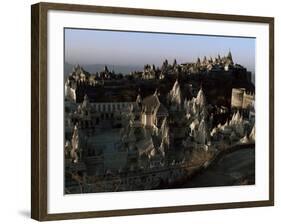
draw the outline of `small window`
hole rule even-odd
[[[96,118],[96,125],[99,125],[99,118]]]

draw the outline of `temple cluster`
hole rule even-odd
[[[76,92],[79,87],[87,85],[94,87],[104,86],[106,82],[116,82],[120,81],[124,82],[132,80],[140,81],[151,80],[168,80],[172,78],[182,77],[187,78],[193,76],[205,74],[207,76],[222,76],[226,75],[231,76],[234,74],[244,74],[239,79],[251,81],[251,74],[242,66],[233,62],[232,55],[230,51],[229,51],[228,55],[223,57],[219,55],[215,58],[209,57],[211,58],[203,57],[202,59],[198,58],[196,62],[178,64],[176,59],[170,64],[166,59],[159,68],[154,65],[155,64],[149,65],[150,64],[145,65],[142,71],[134,71],[129,74],[114,73],[115,71],[109,69],[106,65],[102,71],[94,73],[89,73],[79,65],[75,66],[67,78],[65,84],[65,95],[67,99],[75,101],[77,100]]]
[[[150,189],[160,184],[159,180],[169,182],[174,181],[186,172],[182,167],[188,167],[192,162],[195,153],[202,155],[209,153],[215,154],[219,150],[238,145],[255,143],[255,126],[253,117],[254,111],[254,105],[250,104],[246,107],[234,108],[230,111],[222,109],[208,103],[203,89],[201,87],[194,96],[188,99],[182,93],[180,81],[176,80],[167,95],[161,97],[157,89],[150,95],[142,97],[140,92],[134,101],[128,102],[91,102],[86,94],[82,103],[76,103],[71,100],[66,100],[65,109],[65,134],[66,138],[65,145],[66,171],[70,173],[77,173],[80,183],[88,183],[84,187],[84,192],[105,191],[106,186],[112,190],[109,186],[116,186],[112,183],[118,178],[122,178],[118,190],[127,190],[131,185],[143,189]],[[224,116],[229,114],[224,123],[214,123],[214,116]],[[71,186],[72,176],[68,183],[68,190],[75,193],[78,189],[75,184]],[[98,181],[101,186],[96,185],[93,180]],[[66,85],[66,93],[70,90]],[[131,177],[127,172],[134,173]],[[145,177],[145,181],[138,183]],[[108,180],[108,175],[113,176]],[[66,94],[66,99],[70,96]]]
[[[246,68],[233,62],[231,51],[223,58],[219,55],[215,58],[198,58],[196,62],[178,64],[175,59],[171,65],[166,59],[160,67],[146,64],[142,71],[134,71],[129,74],[117,74],[106,66],[101,72],[89,73],[79,65],[75,66],[65,80],[64,122],[65,140],[65,192],[67,193],[117,191],[153,189],[159,189],[176,185],[180,182],[184,182],[198,171],[207,167],[213,162],[220,153],[234,149],[253,148],[255,144],[255,88],[250,78],[251,74]]]

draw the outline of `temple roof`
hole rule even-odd
[[[159,108],[161,104],[157,95],[157,92],[153,93],[155,94],[149,96],[145,98],[144,98],[142,103],[144,111],[148,113],[152,113],[156,111],[154,110],[158,110],[158,108]]]

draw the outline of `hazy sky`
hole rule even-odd
[[[97,64],[143,66],[145,64],[154,64],[157,66],[161,65],[164,59],[168,59],[171,64],[175,58],[178,63],[193,62],[199,57],[207,56],[207,58],[211,56],[215,57],[219,54],[222,56],[226,55],[230,48],[234,62],[242,65],[254,73],[255,65],[255,38],[228,37],[216,36],[209,36],[181,34],[163,34],[155,33],[133,32],[95,30],[77,29],[71,29],[67,28],[65,31],[65,61],[71,64]]]

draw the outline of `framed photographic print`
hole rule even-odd
[[[49,220],[130,215],[263,206],[272,206],[274,202],[274,18],[262,17],[126,8],[48,3],[39,3],[32,6],[32,152],[32,218],[42,221]]]

